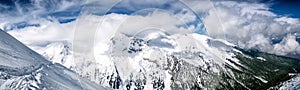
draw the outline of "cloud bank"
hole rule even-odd
[[[226,36],[227,40],[245,49],[257,49],[261,51],[281,55],[300,55],[299,43],[296,39],[300,40],[300,24],[299,19],[286,16],[277,15],[276,13],[271,12],[269,6],[263,3],[234,1],[212,1],[213,7],[198,4],[193,1],[185,0],[191,3],[189,7],[200,7],[196,11],[209,29],[210,37]],[[169,28],[177,29],[179,24],[188,24],[188,30],[197,29],[196,25],[204,23],[194,21],[198,19],[191,12],[183,11],[185,10],[173,12],[173,15],[177,18],[174,22],[174,18],[168,18],[168,14],[163,14],[143,15],[133,15],[121,13],[105,15],[95,12],[98,10],[104,10],[105,5],[102,3],[110,3],[110,5],[117,4],[118,0],[101,2],[92,0],[83,4],[79,2],[72,2],[64,1],[66,6],[60,6],[54,10],[52,10],[53,12],[68,11],[78,7],[74,7],[77,6],[86,5],[96,15],[86,16],[91,19],[98,20],[95,24],[99,24],[100,19],[107,15],[106,22],[100,28],[104,28],[107,32],[100,31],[96,33],[113,33],[115,28],[113,27],[120,25],[127,17],[130,23],[128,23],[121,28],[129,29],[136,28],[135,23],[147,25],[147,24],[152,23],[162,24],[155,21],[155,19],[160,20],[164,23],[171,21],[169,24],[163,24]],[[8,18],[2,18],[0,28],[18,22],[26,21],[26,23],[37,24],[39,25],[36,27],[27,27],[19,29],[14,29],[8,32],[25,43],[39,41],[45,41],[54,40],[52,41],[67,40],[72,42],[74,32],[74,28],[76,28],[76,20],[63,24],[59,22],[59,20],[54,17],[48,17],[40,19],[33,18],[36,15],[42,15],[46,14],[47,9],[33,9],[28,12],[23,12],[26,10],[20,9],[16,12],[22,14],[19,16],[15,16],[7,17],[9,14],[1,14],[0,17],[6,17]],[[128,8],[123,9],[133,13],[136,10],[145,9],[141,6],[153,7],[173,9],[179,8],[174,5],[167,7],[158,7],[161,5],[167,5],[164,3],[170,3],[177,4],[179,3],[168,0],[156,5],[155,3],[149,1],[141,2],[131,2],[126,0],[116,7],[110,12],[121,10],[123,6]],[[34,3],[37,4],[34,8],[47,6],[40,3]],[[1,4],[0,8],[11,8],[7,5]],[[110,34],[105,34],[104,36],[96,37],[97,38],[110,37]],[[214,22],[209,21],[221,21],[221,27]],[[217,13],[217,18],[211,14],[212,13]],[[97,25],[93,25],[97,27],[89,27],[94,29],[99,28]],[[222,28],[223,32],[221,34],[218,28]],[[79,23],[84,27],[86,23]],[[147,21],[149,22],[142,22],[141,20]],[[75,15],[76,19],[80,18]],[[98,8],[91,8],[95,6]],[[56,15],[60,13],[53,13]],[[178,24],[177,20],[181,23]],[[18,3],[14,4],[18,6]],[[191,25],[186,23],[192,23]]]
[[[0,22],[1,20],[0,28],[1,28],[5,30],[11,30],[21,28],[28,26],[32,26],[37,27],[39,26],[40,20],[48,20],[50,21],[54,19],[54,20],[58,20],[60,22],[68,22],[74,20],[79,14],[81,9],[84,4],[85,1],[81,0],[3,0],[5,1],[0,1]]]
[[[299,38],[300,26],[299,19],[295,18],[291,18],[287,16],[278,15],[270,11],[270,9],[268,5],[260,3],[239,2],[231,1],[214,1],[213,3],[215,7],[217,15],[218,15],[223,27],[225,34],[227,40],[238,45],[239,46],[246,49],[257,49],[261,51],[275,54],[280,55],[286,55],[290,54],[295,55],[300,55],[299,47],[299,42],[296,41],[296,38]],[[213,20],[219,18],[210,18],[209,11],[214,9],[210,9],[208,12],[208,16],[204,17],[204,22]],[[207,32],[217,33],[218,31],[211,30]]]

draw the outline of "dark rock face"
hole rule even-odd
[[[111,88],[116,89],[120,89],[122,85],[122,80],[120,76],[119,77],[119,73],[116,67],[115,66],[116,70],[116,73],[112,73],[112,74],[109,79],[109,84]]]
[[[153,83],[153,89],[162,90],[165,88],[164,81],[163,80],[159,78],[158,80],[154,80]]]
[[[144,49],[142,47],[146,45],[148,43],[146,42],[142,39],[140,39],[134,38],[136,39],[132,39],[128,48],[128,53],[135,53],[140,52]]]

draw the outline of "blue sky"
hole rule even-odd
[[[264,0],[260,2],[264,3],[269,4],[272,12],[273,12],[280,15],[287,16],[295,18],[300,18],[300,1],[298,0]]]

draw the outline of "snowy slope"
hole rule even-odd
[[[140,33],[140,34],[132,37],[128,35],[118,34],[112,38],[112,45],[110,54],[114,57],[110,60],[112,60],[118,70],[118,74],[114,77],[124,82],[123,85],[111,85],[113,88],[118,87],[136,89],[142,88],[153,89],[189,89],[197,87],[210,89],[218,86],[218,77],[224,70],[222,66],[226,62],[226,58],[231,58],[230,53],[226,53],[226,45],[216,44],[212,44],[218,46],[218,48],[210,45],[208,41],[212,42],[216,42],[219,40],[213,40],[205,35],[193,34],[184,34],[186,35],[179,34],[169,35],[165,33],[161,32],[153,32],[145,34]],[[121,49],[126,48],[125,51]]]
[[[278,89],[283,90],[299,90],[300,88],[300,77],[298,74],[297,76],[289,80],[284,82],[283,84],[282,82],[282,86]]]
[[[276,90],[299,90],[300,88],[300,78],[299,74],[291,73],[290,72],[289,76],[293,76],[294,77],[290,79],[283,82],[276,86],[269,88],[271,90],[271,89]]]
[[[48,60],[50,60],[54,63],[58,63],[63,65],[68,68],[75,65],[71,65],[73,64],[73,58],[72,53],[73,53],[71,49],[72,47],[71,43],[70,43],[66,41],[50,41],[52,42],[48,42],[42,45],[32,45],[30,46],[34,46],[36,47],[31,47],[31,48],[39,53],[43,56]]]
[[[95,53],[95,60],[86,60],[86,58],[79,59],[82,63],[74,63],[72,58],[65,58],[68,57],[72,57],[72,51],[68,43],[64,42],[57,42],[47,45],[47,48],[36,50],[47,57],[54,57],[49,59],[62,64],[74,70],[82,76],[101,85],[110,87],[114,89],[194,89],[198,88],[207,89],[235,88],[246,89],[264,89],[273,86],[278,85],[279,82],[283,82],[285,80],[275,80],[282,75],[293,72],[292,69],[299,69],[297,62],[299,61],[282,57],[280,57],[263,53],[253,54],[239,49],[234,45],[229,43],[224,40],[214,39],[204,35],[194,34],[187,34],[183,35],[179,34],[170,35],[160,32],[156,32],[154,33],[142,34],[134,36],[126,35],[121,33],[111,38],[109,43],[101,42],[100,43],[95,50],[107,50],[103,52]],[[102,46],[110,46],[108,50]],[[60,62],[59,60],[62,60],[69,63]]]
[[[25,90],[29,89],[38,90],[42,89],[53,90],[76,90],[89,89],[87,90],[105,89],[100,86],[80,77],[75,72],[68,69],[63,66],[57,64],[53,64],[47,60],[42,57],[42,56],[31,50],[8,34],[1,30],[0,31],[0,63],[0,89],[20,89]]]
[[[225,89],[223,88],[232,89],[236,88],[241,89],[266,89],[286,81],[281,79],[277,80],[277,78],[281,78],[281,76],[290,73],[295,73],[294,69],[298,72],[300,64],[297,60],[261,53],[261,55],[254,55],[243,50],[235,48],[235,45],[229,43],[223,40],[217,40],[204,35],[192,34],[184,35],[165,36],[152,38],[146,37],[128,37],[125,35],[120,35],[123,37],[112,37],[110,43],[101,42],[100,46],[96,46],[95,49],[106,50],[106,51],[99,53],[95,53],[95,60],[89,60],[83,56],[79,59],[80,63],[75,63],[73,59],[73,53],[68,42],[57,42],[51,43],[45,47],[36,51],[43,55],[54,63],[59,63],[73,70],[77,73],[86,78],[101,85],[109,87],[113,89],[144,89],[148,90],[155,89],[166,89],[164,90],[174,89]],[[286,88],[295,88],[294,84],[290,84],[284,83],[283,89]],[[283,77],[288,79],[293,77],[287,76]],[[111,46],[108,51],[106,46]]]

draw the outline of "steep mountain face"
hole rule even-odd
[[[71,51],[72,47],[71,43],[70,43],[66,41],[51,41],[53,42],[48,42],[45,44],[41,46],[35,45],[37,47],[33,47],[33,49],[40,53],[43,56],[47,59],[52,61],[54,63],[58,63],[63,65],[68,68],[72,68],[70,67],[75,65],[72,65],[73,60],[72,60],[73,58],[72,53],[73,55],[72,49]]]
[[[232,66],[226,65],[227,70],[229,70],[234,73],[234,77],[230,77],[230,78],[234,78],[242,83],[250,89],[276,89],[281,88],[281,87],[277,85],[281,85],[286,81],[292,78],[297,74],[300,69],[300,61],[295,59],[273,55],[256,51],[247,51],[241,50],[242,52],[238,53],[235,57],[240,61],[238,62],[242,64],[238,66],[240,68],[235,70]],[[228,87],[229,84],[224,83],[223,82],[222,87]],[[243,88],[242,86],[236,85],[238,86],[234,86],[234,88]],[[236,62],[234,62],[230,60],[230,62],[234,63]],[[276,86],[278,87],[273,87]]]
[[[277,89],[283,87],[287,87],[285,84],[287,80],[293,78],[300,69],[300,61],[295,59],[264,53],[253,50],[247,51],[239,48],[223,40],[219,40],[213,39],[204,35],[195,34],[177,35],[169,35],[159,32],[161,33],[146,34],[142,34],[134,36],[130,36],[120,33],[110,39],[111,43],[104,43],[110,46],[110,49],[102,53],[96,53],[95,56],[96,60],[89,60],[89,61],[82,59],[80,64],[71,63],[65,64],[61,62],[61,64],[68,66],[74,70],[83,77],[100,84],[115,89],[167,89]],[[46,47],[45,51],[38,53],[48,53],[48,54],[42,54],[46,57],[54,57],[48,59],[55,61],[61,60],[66,61],[72,61],[72,58],[64,59],[64,58],[72,56],[72,54],[64,54],[72,51],[67,44],[64,44],[54,44],[50,47]],[[57,51],[56,54],[49,54],[49,52]],[[296,79],[291,79],[295,81]]]
[[[276,86],[269,89],[273,89],[288,90],[299,90],[300,88],[300,84],[299,80],[300,82],[300,77],[298,73],[296,76],[291,79],[284,82],[279,85]],[[292,74],[290,75],[294,75],[296,74]]]
[[[105,89],[100,86],[85,79],[80,77],[75,72],[68,69],[61,65],[57,64],[53,64],[47,60],[42,57],[42,56],[31,50],[8,34],[1,30],[0,31],[0,63],[0,89],[7,90],[30,90],[28,89],[35,90],[39,90],[43,89],[52,90],[66,90],[97,89]]]

